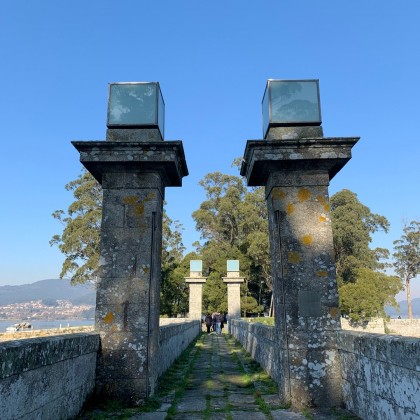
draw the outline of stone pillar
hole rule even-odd
[[[201,320],[202,313],[202,287],[205,282],[207,278],[202,277],[202,260],[190,260],[190,277],[186,277],[185,280],[189,287],[189,318],[197,320]]]
[[[227,277],[223,277],[223,282],[227,284],[228,298],[228,319],[237,319],[241,318],[241,306],[240,289],[240,285],[244,282],[244,278],[240,277],[239,266],[239,260],[227,260]]]
[[[128,405],[137,405],[153,394],[156,386],[159,349],[159,309],[161,270],[162,214],[165,186],[181,186],[182,180],[188,173],[181,141],[163,141],[157,129],[107,129],[107,141],[77,141],[72,143],[80,153],[80,161],[103,186],[103,204],[100,265],[97,293],[95,328],[101,335],[101,347],[97,360],[96,389],[98,399],[104,401],[119,400]]]
[[[240,175],[246,176],[249,186],[265,186],[269,223],[271,266],[273,281],[274,305],[279,366],[278,379],[281,397],[296,406],[317,406],[324,407],[337,406],[342,404],[340,368],[335,334],[340,328],[340,318],[328,190],[329,182],[351,157],[351,148],[359,138],[323,138],[321,127],[298,127],[294,132],[293,127],[276,127],[269,130],[265,140],[247,142]],[[301,138],[309,133],[314,137]]]

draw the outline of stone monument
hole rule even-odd
[[[198,320],[202,320],[201,319],[203,313],[202,306],[202,286],[206,281],[207,277],[202,277],[202,260],[190,260],[190,277],[186,277],[185,280],[189,287],[189,318]]]
[[[241,309],[240,286],[244,282],[244,278],[240,277],[239,266],[239,260],[227,260],[227,276],[222,278],[223,282],[227,284],[228,298],[228,319],[239,319],[241,316]]]
[[[164,102],[158,83],[115,83],[109,85],[109,97],[106,141],[72,141],[73,145],[80,153],[80,160],[89,172],[101,183],[103,190],[103,201],[99,279],[97,286],[95,329],[100,333],[101,344],[97,363],[96,396],[104,401],[119,400],[125,404],[136,406],[153,394],[156,386],[156,368],[159,351],[159,309],[161,270],[162,217],[165,186],[181,186],[183,177],[189,175],[181,141],[163,141],[164,129]]]
[[[342,403],[340,370],[336,340],[336,332],[340,327],[340,318],[328,190],[329,182],[351,158],[351,149],[359,138],[327,138],[322,135],[318,80],[304,80],[290,81],[268,80],[263,101],[263,130],[264,140],[248,140],[240,173],[246,177],[249,186],[264,186],[268,209],[271,263],[273,280],[274,306],[278,352],[280,394],[284,401],[290,401],[296,406],[338,406]]]

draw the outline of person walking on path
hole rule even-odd
[[[213,322],[212,319],[211,315],[208,313],[205,318],[205,324],[207,329],[207,333],[210,333],[211,327]]]
[[[221,329],[222,317],[220,313],[216,313],[215,315],[216,333],[216,334],[220,335],[221,333]]]

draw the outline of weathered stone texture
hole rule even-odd
[[[296,406],[337,406],[341,404],[340,367],[335,335],[340,328],[340,323],[328,189],[329,181],[345,164],[351,157],[351,147],[357,142],[356,138],[306,138],[247,141],[241,172],[247,179],[249,186],[265,185],[268,212],[271,262],[279,372],[277,376],[281,399],[289,400]]]
[[[193,278],[189,277],[191,278],[186,278],[186,281],[189,286],[189,318],[192,319],[201,320],[203,312],[202,303],[202,289],[204,282],[205,284],[206,279],[202,278]]]
[[[405,319],[392,319],[386,322],[387,326],[391,333],[405,336],[414,337],[420,338],[420,319],[411,319],[413,320]]]
[[[420,339],[399,337],[343,331],[338,334],[338,346],[340,350],[340,355],[344,400],[347,408],[363,419],[381,420],[386,419],[420,419]]]
[[[18,418],[33,419],[67,419],[77,415],[86,399],[93,390],[95,383],[96,354],[99,346],[99,336],[95,334],[72,334],[68,335],[5,342],[0,344],[0,408],[1,418],[5,420]]]
[[[201,321],[197,320],[192,321],[185,318],[183,323],[174,323],[165,325],[161,325],[160,330],[160,340],[159,338],[160,347],[159,362],[157,366],[158,370],[157,375],[160,377],[172,364],[196,337],[201,331]]]
[[[240,291],[240,287],[244,280],[242,279],[223,278],[223,282],[227,284],[228,318],[229,320],[233,319],[237,319],[241,317],[241,308]]]
[[[230,333],[240,342],[245,349],[262,367],[277,383],[279,381],[278,374],[279,374],[278,359],[276,352],[275,332],[275,328],[257,323],[251,323],[237,319],[229,320]]]
[[[181,141],[165,142],[152,130],[138,130],[110,129],[107,133],[107,141],[72,142],[79,151],[81,162],[103,186],[103,204],[101,234],[101,248],[95,322],[95,328],[101,335],[101,349],[98,354],[96,392],[97,398],[103,400],[116,399],[128,405],[138,405],[154,393],[159,369],[159,310],[161,267],[162,223],[164,192],[165,186],[181,186],[183,177],[188,173]]]

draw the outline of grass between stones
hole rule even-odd
[[[193,368],[195,361],[201,350],[203,343],[203,336],[200,335],[190,344],[159,380],[155,395],[147,399],[143,405],[135,408],[130,408],[124,407],[122,403],[118,401],[109,401],[104,406],[98,407],[93,401],[88,402],[82,412],[76,419],[83,420],[124,419],[128,419],[138,413],[153,412],[159,409],[163,403],[171,403],[167,417],[169,420],[176,410],[176,405],[179,401],[187,387],[189,377]]]

